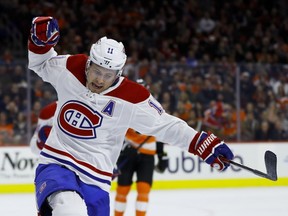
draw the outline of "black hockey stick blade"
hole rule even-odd
[[[271,151],[266,151],[265,154],[265,164],[267,172],[267,175],[271,177],[271,180],[276,181],[277,181],[278,177],[277,176],[277,158],[276,154]]]
[[[277,181],[277,156],[271,151],[266,151],[265,154],[264,158],[265,160],[265,165],[267,173],[265,173],[255,169],[253,169],[249,167],[231,160],[227,160],[226,158],[221,157],[220,159],[224,162],[229,163],[235,166],[251,172],[256,175],[273,181]]]

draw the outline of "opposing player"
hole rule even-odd
[[[29,68],[39,75],[45,81],[51,83],[57,92],[58,100],[52,128],[48,138],[41,152],[35,178],[37,206],[40,216],[52,215],[57,216],[109,216],[109,193],[111,185],[112,172],[118,158],[126,132],[129,127],[143,134],[155,136],[161,142],[176,146],[200,157],[207,163],[221,171],[230,166],[221,161],[219,156],[229,159],[233,159],[233,154],[227,145],[213,134],[196,131],[181,120],[166,113],[161,106],[153,97],[146,88],[121,76],[127,57],[122,43],[105,37],[100,38],[91,48],[89,57],[83,54],[73,55],[58,55],[54,48],[59,39],[59,28],[56,20],[51,17],[37,17],[33,19],[28,45]]]
[[[39,114],[38,119],[37,126],[32,137],[30,141],[30,146],[31,150],[34,154],[39,155],[41,150],[42,150],[51,130],[53,121],[53,117],[56,110],[57,104],[56,100],[42,108]]]
[[[115,202],[115,207],[114,216],[123,216],[126,208],[127,202],[127,197],[130,191],[133,181],[133,177],[135,173],[137,175],[136,186],[137,191],[136,206],[136,216],[145,216],[148,208],[149,196],[153,180],[154,166],[155,160],[154,156],[157,154],[158,158],[158,162],[155,170],[159,172],[164,172],[168,165],[168,158],[163,149],[164,144],[160,142],[156,142],[156,138],[152,136],[143,135],[132,129],[128,129],[125,138],[124,147],[117,162],[118,169],[120,170],[120,174],[117,179],[117,184]],[[142,79],[138,79],[137,82],[147,88],[149,87],[146,84]]]

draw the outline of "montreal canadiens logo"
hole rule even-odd
[[[102,120],[103,117],[96,111],[82,102],[72,100],[74,101],[69,101],[65,103],[62,107],[60,111],[57,119],[59,128],[65,133],[73,137],[83,139],[91,139],[96,138],[96,128],[101,126]]]

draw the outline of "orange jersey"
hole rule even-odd
[[[130,128],[129,130],[128,128],[125,138],[125,142],[129,143],[132,147],[136,148],[140,146],[141,144],[141,146],[138,151],[141,153],[146,154],[152,155],[156,154],[156,138],[152,136],[149,136],[141,134],[134,130]],[[145,142],[144,143],[144,144],[141,143]]]

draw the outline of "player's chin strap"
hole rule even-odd
[[[91,61],[90,57],[89,57],[86,63],[85,67],[85,71],[86,79],[88,74],[88,69],[91,65]]]
[[[110,87],[112,87],[118,83],[120,77],[118,76]]]

